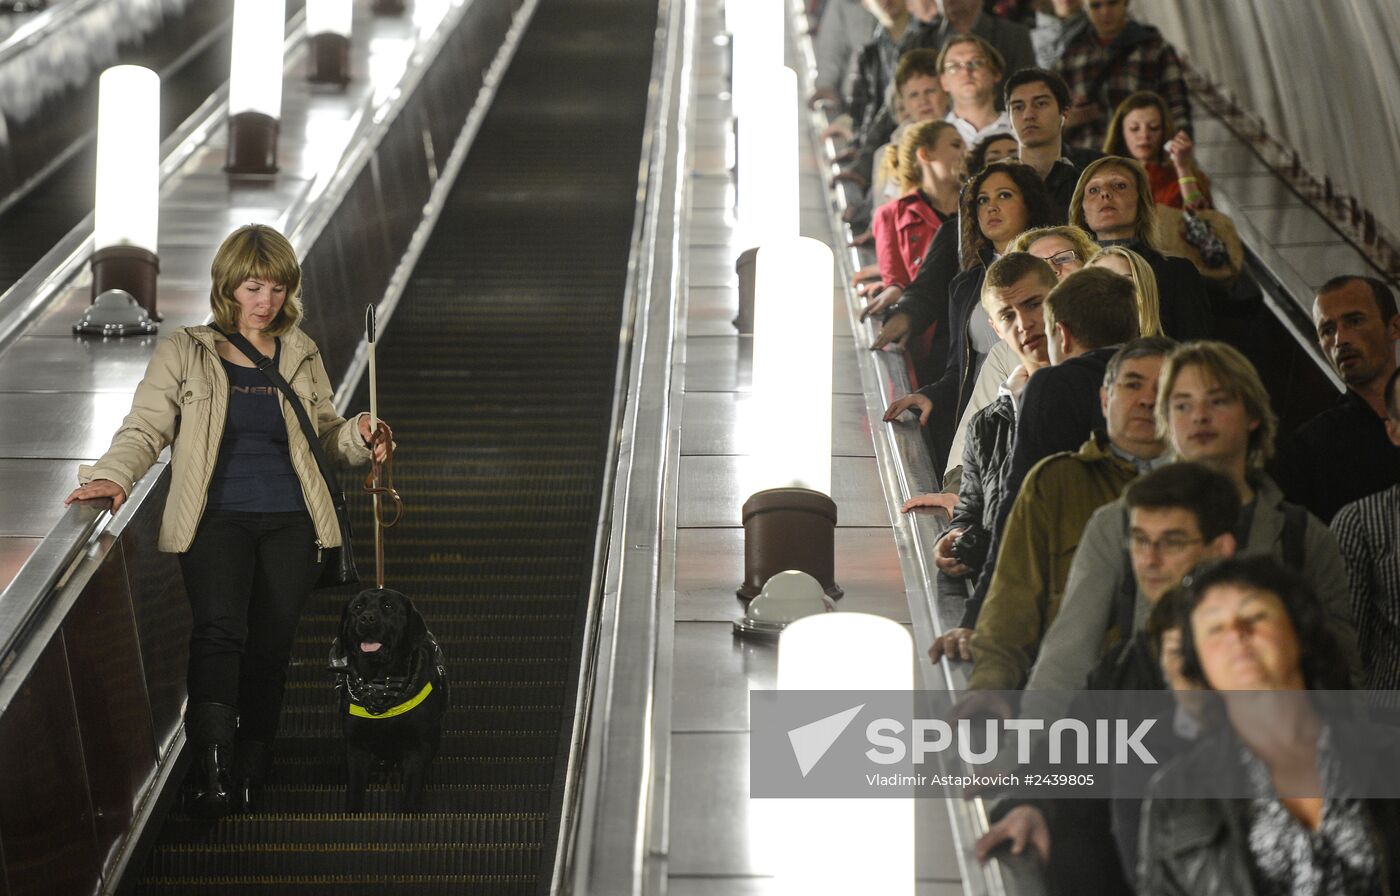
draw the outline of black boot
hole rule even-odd
[[[237,708],[224,704],[208,702],[190,705],[186,715],[186,734],[195,752],[193,767],[190,772],[187,810],[190,815],[206,819],[215,819],[226,815],[234,808],[230,770],[237,719]]]
[[[264,741],[246,740],[239,740],[236,744],[233,772],[234,796],[244,812],[255,812],[260,811],[262,789],[272,765],[273,756],[270,744]]]

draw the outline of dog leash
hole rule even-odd
[[[372,466],[364,481],[363,489],[372,496],[373,506],[376,571],[376,586],[381,589],[385,588],[384,530],[394,527],[402,517],[403,503],[393,484],[393,443],[381,423],[377,410],[376,323],[374,305],[368,305],[366,309],[365,325],[368,360]],[[386,449],[383,463],[373,459],[375,449],[381,445]],[[392,517],[385,519],[385,500],[392,506]]]

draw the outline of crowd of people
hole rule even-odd
[[[910,498],[904,509],[947,514],[950,522],[931,553],[943,575],[966,581],[968,596],[962,623],[934,641],[931,659],[971,664],[962,712],[1005,714],[1005,692],[1367,689],[1375,706],[1390,706],[1400,675],[1400,319],[1392,287],[1377,277],[1345,272],[1318,288],[1311,309],[1319,348],[1346,389],[1333,406],[1292,432],[1281,432],[1275,408],[1289,396],[1270,395],[1244,341],[1220,320],[1239,270],[1228,221],[1211,209],[1213,185],[1196,160],[1190,102],[1177,52],[1154,27],[1136,20],[1129,0],[827,0],[816,4],[817,89],[810,102],[828,106],[840,181],[866,192],[846,213],[856,246],[872,241],[878,261],[854,275],[874,348],[907,353],[911,391],[888,404],[885,420],[919,424],[943,490]],[[1296,741],[1283,756],[1261,746],[1258,721],[1236,706],[1226,722],[1181,745],[1146,802],[1094,811],[1007,798],[994,803],[992,828],[978,847],[983,859],[1002,846],[1038,854],[1054,892],[1189,893],[1363,893],[1400,891],[1400,820],[1391,804],[1335,791],[1327,727],[1304,711],[1286,720]],[[1258,786],[1252,800],[1166,799],[1202,765],[1233,768]],[[1283,796],[1272,784],[1300,769],[1321,796]]]

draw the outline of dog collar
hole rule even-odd
[[[394,717],[408,712],[415,708],[434,690],[430,680],[417,695],[404,702],[378,713],[372,712],[361,705],[351,702],[349,706],[349,714],[360,718],[373,719],[384,719]]]

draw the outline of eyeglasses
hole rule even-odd
[[[1179,556],[1192,545],[1205,542],[1203,538],[1199,537],[1194,538],[1178,535],[1165,535],[1157,539],[1150,539],[1138,533],[1131,533],[1128,540],[1130,548],[1133,552],[1145,554],[1150,551],[1154,551],[1164,558],[1171,558]]]
[[[1080,257],[1075,249],[1068,249],[1049,256],[1041,258],[1056,268],[1061,268],[1078,261],[1080,261]]]
[[[989,67],[986,59],[975,58],[964,62],[949,62],[944,65],[942,70],[944,74],[952,74],[964,71],[971,73]]]

